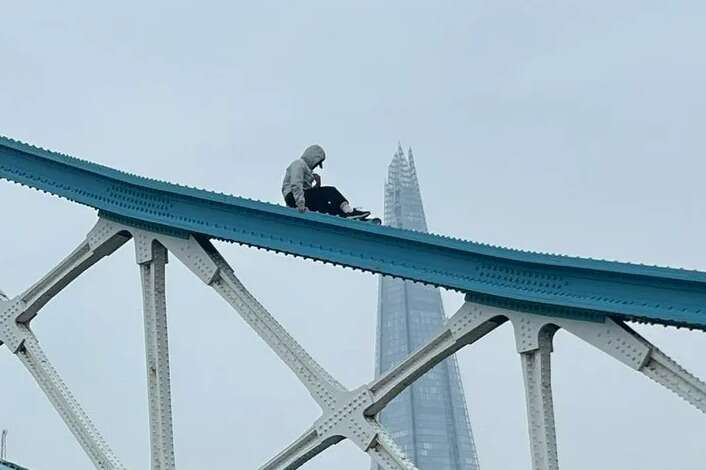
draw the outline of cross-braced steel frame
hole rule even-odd
[[[380,377],[353,390],[348,390],[315,361],[257,300],[247,291],[227,262],[208,240],[155,232],[101,218],[82,243],[40,281],[19,296],[9,299],[0,292],[0,339],[19,359],[35,379],[97,469],[116,470],[125,468],[99,433],[50,362],[29,326],[43,306],[83,272],[133,238],[142,280],[149,410],[151,465],[152,470],[175,469],[175,456],[173,440],[165,286],[165,267],[169,252],[227,301],[296,375],[323,411],[321,417],[294,442],[262,466],[261,470],[297,469],[332,445],[348,438],[386,470],[416,469],[379,422],[377,417],[387,404],[421,376],[447,357],[482,338],[507,321],[513,325],[524,377],[532,466],[533,470],[553,470],[559,468],[551,383],[551,357],[553,336],[558,329],[564,329],[674,392],[702,412],[706,414],[706,384],[692,375],[625,324],[607,317],[602,321],[569,319],[480,304],[468,296],[465,303],[445,324],[439,333],[397,366]]]

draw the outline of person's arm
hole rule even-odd
[[[320,175],[315,173],[313,174],[315,185],[314,183],[314,187],[319,187],[321,186],[321,182],[322,180]]]
[[[292,194],[296,204],[297,208],[300,212],[306,212],[307,210],[306,206],[303,186],[304,180],[304,166],[305,164],[302,160],[301,164],[295,164],[291,169],[291,177],[290,182],[292,190]]]

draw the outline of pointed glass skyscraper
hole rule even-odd
[[[382,423],[420,470],[478,470],[478,460],[456,359],[452,357],[436,366],[388,405],[381,415]],[[376,361],[376,374],[379,375],[398,364],[439,330],[445,318],[439,289],[406,281],[380,277]],[[406,157],[400,145],[390,165],[385,190],[385,225],[426,232],[427,227],[412,149]]]

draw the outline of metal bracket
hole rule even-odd
[[[291,470],[299,468],[314,457],[333,445],[337,444],[346,438],[350,439],[373,459],[382,470],[417,470],[417,468],[376,420],[363,417],[363,410],[369,399],[369,393],[364,387],[356,391],[350,393],[352,400],[345,403],[339,411],[327,414],[318,420],[312,428],[308,430],[292,444],[260,468],[260,470]]]

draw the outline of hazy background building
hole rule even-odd
[[[476,450],[456,359],[452,357],[438,365],[404,392],[385,409],[381,418],[384,425],[421,470],[475,470],[479,468]],[[445,317],[439,289],[381,276],[379,286],[378,323],[376,353],[376,374],[380,375],[400,362],[438,331]],[[427,227],[412,149],[406,157],[400,145],[389,167],[385,191],[385,225],[426,232]]]

